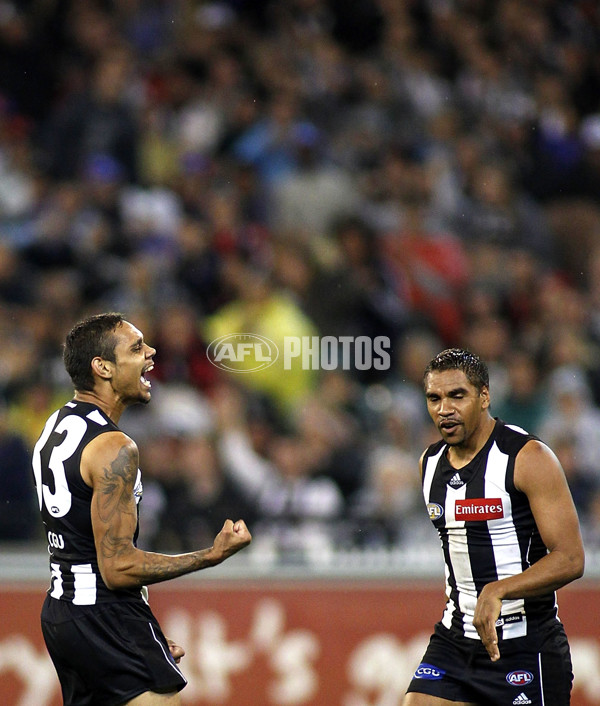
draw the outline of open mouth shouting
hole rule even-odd
[[[154,365],[155,364],[151,363],[145,366],[140,377],[140,381],[143,387],[147,389],[151,389],[151,381],[146,378],[146,374],[154,369]]]

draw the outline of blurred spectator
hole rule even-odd
[[[315,474],[303,440],[295,436],[278,436],[273,440],[270,450],[270,457],[275,473],[273,479],[265,485],[258,498],[257,509],[261,519],[256,525],[257,535],[275,551],[283,562],[298,561],[298,558],[315,556],[325,560],[336,547],[336,520],[341,519],[344,506],[343,496],[334,481],[330,478]]]
[[[417,198],[405,202],[403,223],[398,232],[388,234],[385,239],[384,251],[401,289],[407,293],[407,298],[414,316],[420,316],[424,322],[431,325],[441,339],[448,344],[460,338],[463,325],[460,297],[461,290],[467,283],[469,274],[468,263],[463,243],[451,233],[437,232],[428,227],[425,204]]]
[[[312,321],[322,336],[390,335],[390,326],[384,308],[377,317],[376,306],[386,307],[386,285],[383,274],[378,271],[378,263],[365,266],[365,277],[372,287],[371,291],[355,279],[350,263],[341,257],[332,263],[321,262],[318,254],[312,253],[307,244],[284,240],[274,244],[274,277],[278,286],[289,293]],[[389,291],[391,315],[397,314],[393,309],[397,306],[399,322],[401,306],[395,299],[393,292]],[[377,294],[379,287],[380,299],[378,303]],[[392,318],[392,326],[397,322]],[[357,223],[357,230],[362,227]]]
[[[95,304],[102,309],[126,312],[145,309],[156,312],[164,305],[168,304],[175,298],[177,290],[173,281],[168,277],[161,265],[161,261],[154,255],[139,252],[120,262],[114,264],[119,274],[119,280],[100,293]]]
[[[593,503],[595,494],[600,488],[600,476],[593,477],[583,468],[578,460],[576,439],[567,432],[562,436],[556,436],[554,450],[563,468],[576,506],[584,522],[590,511],[594,513]]]
[[[156,428],[146,436],[140,455],[140,467],[143,473],[143,496],[140,505],[140,528],[139,545],[150,551],[162,551],[166,548],[181,548],[182,537],[176,525],[170,509],[170,498],[178,492],[181,482],[181,476],[178,466],[180,443],[179,435],[170,431],[157,433]],[[128,429],[127,422],[122,427]]]
[[[174,267],[174,278],[181,287],[186,300],[198,310],[206,314],[212,314],[224,300],[227,294],[221,281],[222,263],[214,242],[213,234],[208,225],[199,220],[190,217],[183,220],[177,232],[177,255]]]
[[[506,393],[499,403],[495,403],[492,411],[494,415],[531,433],[537,433],[542,419],[546,413],[547,401],[543,395],[538,364],[533,355],[527,351],[520,349],[516,349],[509,352],[506,359],[507,385]]]
[[[180,303],[164,307],[157,328],[153,345],[157,348],[156,369],[155,377],[163,382],[189,385],[204,392],[217,381],[219,371],[212,365],[207,356],[206,344],[201,337],[201,321],[192,308],[184,303]]]
[[[231,384],[225,383],[215,389],[211,398],[215,412],[219,454],[222,459],[225,470],[242,491],[248,500],[256,505],[260,496],[274,477],[274,471],[269,455],[272,442],[281,429],[270,405],[258,403],[259,398],[249,399],[242,390]]]
[[[405,538],[406,526],[415,521],[415,517],[421,510],[421,497],[418,473],[415,473],[415,458],[396,448],[382,446],[375,449],[369,458],[367,476],[363,487],[354,499],[354,506],[350,508],[350,516],[353,521],[353,540],[356,545],[369,549],[373,548],[401,546]]]
[[[298,132],[303,126],[300,102],[294,94],[289,91],[275,94],[268,101],[264,113],[259,114],[255,122],[242,133],[232,146],[232,153],[235,158],[244,163],[249,163],[255,166],[260,177],[269,188],[280,179],[295,171],[297,166],[296,143]]]
[[[294,405],[313,389],[316,379],[315,371],[303,366],[302,356],[290,358],[289,369],[285,369],[285,336],[294,337],[300,340],[304,337],[311,337],[317,333],[313,324],[292,299],[276,289],[269,273],[238,261],[235,265],[235,277],[233,281],[237,296],[232,302],[223,306],[205,321],[203,336],[209,342],[231,333],[245,333],[262,335],[275,344],[279,353],[278,359],[268,367],[253,371],[251,375],[243,374],[244,368],[255,364],[249,359],[234,364],[240,369],[239,379],[241,384],[270,397],[284,413],[290,413]]]
[[[473,175],[473,180],[463,198],[454,226],[463,243],[469,248],[489,244],[493,244],[510,251],[524,248],[545,262],[551,261],[555,255],[553,237],[543,211],[535,201],[519,190],[507,164],[486,162],[479,165]]]
[[[163,518],[168,511],[167,502],[167,489],[172,472],[173,448],[168,439],[163,435],[146,434],[143,445],[140,446],[140,467],[143,472],[143,496],[140,505],[140,522],[138,544],[143,549],[153,551],[159,551],[163,548],[178,545],[180,539],[178,535],[174,536],[167,532],[162,522]],[[129,419],[123,418],[120,426],[128,433],[132,433]]]
[[[103,154],[112,157],[124,171],[125,179],[131,181],[135,179],[137,171],[136,155],[137,135],[135,116],[126,92],[131,85],[132,67],[132,58],[128,47],[106,47],[93,66],[89,90],[78,92],[68,98],[63,105],[54,110],[44,125],[44,167],[53,178],[60,179],[72,179],[82,175],[86,162],[92,155]]]
[[[363,434],[358,415],[358,390],[356,381],[352,379],[348,373],[333,370],[321,372],[318,389],[298,404],[291,418],[294,430],[299,438],[305,455],[313,473],[333,479],[347,501],[364,484],[365,472],[366,440]]]
[[[208,399],[198,388],[183,382],[160,382],[155,380],[152,385],[153,405],[134,406],[123,414],[120,425],[125,432],[143,440],[165,436],[170,440],[177,440],[183,437],[210,434],[214,427],[214,416],[213,409]]]
[[[301,123],[295,126],[293,133],[293,152],[295,156],[296,168],[288,174],[281,177],[273,188],[272,211],[271,225],[275,230],[296,234],[307,240],[324,238],[333,222],[343,216],[353,215],[359,212],[360,198],[356,185],[350,174],[329,161],[325,153],[324,137],[312,123]]]
[[[331,552],[336,534],[335,520],[341,519],[345,500],[339,487],[331,478],[326,476],[319,464],[321,457],[307,444],[312,438],[289,432],[281,432],[282,427],[268,425],[269,406],[248,405],[245,396],[233,387],[227,386],[216,391],[213,401],[218,411],[219,449],[226,473],[254,506],[257,513],[256,534],[260,550],[273,552],[284,561],[294,561],[308,553]]]
[[[503,401],[508,392],[508,374],[506,364],[505,355],[509,345],[510,337],[510,330],[506,320],[489,315],[483,315],[471,320],[466,327],[462,337],[464,347],[474,352],[486,360],[489,370],[490,386],[494,391],[494,402],[499,403]]]
[[[52,61],[56,44],[60,44],[60,29],[53,25],[53,7],[38,8],[38,12],[32,13],[25,3],[13,2],[9,1],[3,4],[0,26],[0,85],[4,94],[11,99],[17,112],[29,118],[40,119],[52,97],[54,83],[58,67]]]
[[[585,547],[589,550],[596,551],[600,551],[600,489],[596,489],[589,499],[588,512],[582,524],[582,533]]]
[[[298,304],[314,323],[320,336],[387,337],[391,342],[403,328],[407,314],[406,308],[394,289],[390,270],[377,249],[376,235],[361,219],[343,218],[333,225],[337,248],[329,256],[324,253],[312,252],[307,244],[288,240],[275,243],[273,267],[275,282],[293,296]],[[384,377],[387,372],[373,369],[361,371],[352,362],[349,369],[354,377],[363,381]]]
[[[430,329],[415,327],[394,342],[397,348],[396,361],[392,374],[385,382],[385,386],[371,385],[366,389],[363,402],[367,411],[368,427],[379,442],[396,448],[418,459],[423,447],[427,445],[425,436],[430,433],[431,422],[423,398],[423,373],[429,361],[443,349],[444,345],[440,338]]]
[[[27,447],[31,452],[35,443],[39,437],[49,415],[56,409],[61,406],[72,397],[72,390],[60,392],[51,384],[51,380],[46,380],[31,378],[21,387],[13,392],[12,399],[8,406],[8,421],[11,428],[21,435]]]
[[[542,72],[537,79],[535,88],[538,107],[538,117],[534,127],[531,150],[533,155],[530,171],[525,183],[532,194],[541,201],[578,195],[585,195],[589,188],[584,185],[581,179],[582,171],[588,171],[584,166],[584,137],[579,125],[578,111],[569,96],[567,83],[553,72]],[[588,139],[594,137],[591,130]]]
[[[37,299],[36,282],[31,268],[16,249],[1,241],[0,242],[0,303],[12,305],[33,305]]]
[[[0,94],[0,220],[7,224],[27,217],[34,205],[38,194],[39,182],[39,175],[35,167],[33,151],[28,133],[31,129],[31,125],[23,116],[11,115],[9,106]]]
[[[190,435],[180,438],[176,462],[177,468],[176,473],[177,481],[170,484],[167,500],[167,510],[162,517],[161,528],[177,539],[181,551],[191,551],[194,547],[210,545],[226,519],[236,520],[242,518],[251,526],[255,523],[256,515],[254,505],[248,501],[242,492],[224,471],[213,440],[205,435]]]
[[[404,292],[395,290],[394,285],[394,276],[381,249],[377,233],[363,219],[350,217],[338,219],[332,226],[332,231],[338,246],[340,260],[338,273],[347,278],[349,286],[356,287],[356,301],[353,305],[359,317],[360,327],[352,335],[384,335],[393,338],[401,332],[406,320],[406,304],[402,296]]]
[[[548,410],[540,422],[538,433],[542,440],[554,447],[556,440],[568,435],[573,439],[573,460],[580,473],[598,482],[600,481],[600,474],[597,461],[600,453],[600,409],[594,406],[589,385],[583,370],[572,366],[560,366],[552,372],[548,380]]]
[[[596,205],[600,204],[600,188],[597,183],[600,175],[600,113],[595,113],[587,116],[581,121],[579,134],[583,150],[582,158],[578,164],[578,170],[572,176],[570,190],[568,184],[560,196],[572,195],[589,199]]]
[[[30,540],[39,536],[40,532],[38,518],[36,493],[31,470],[31,448],[22,436],[11,428],[8,411],[3,401],[0,406],[0,541],[17,541]]]
[[[81,244],[96,257],[101,254],[124,258],[130,256],[133,251],[133,244],[126,228],[124,204],[127,195],[124,189],[125,174],[121,165],[110,155],[97,152],[86,159],[81,181],[74,181],[73,185],[80,185],[85,199],[81,216],[81,225],[75,232],[77,245]],[[91,240],[89,231],[91,226],[99,223],[106,229],[100,241]]]

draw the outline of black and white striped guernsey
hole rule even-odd
[[[83,450],[91,440],[104,433],[119,430],[116,424],[95,405],[73,400],[50,416],[34,448],[32,463],[40,510],[47,534],[50,558],[51,584],[48,593],[54,598],[80,605],[88,605],[126,599],[142,599],[142,591],[111,591],[105,585],[99,572],[91,520],[92,489],[84,483],[80,473],[80,461]],[[138,504],[142,494],[141,473],[138,469],[134,492]],[[134,542],[138,532],[136,528]]]
[[[475,639],[479,637],[472,623],[478,594],[487,583],[520,573],[546,554],[547,550],[542,541],[526,496],[514,487],[514,469],[516,456],[527,442],[536,438],[518,427],[497,420],[494,429],[488,441],[472,461],[461,469],[452,468],[447,458],[447,444],[441,440],[428,448],[423,459],[423,492],[429,515],[440,536],[446,568],[446,606],[441,623],[455,634]],[[505,600],[497,623],[499,640],[527,636],[533,623],[557,618],[556,595],[552,593],[529,599]]]

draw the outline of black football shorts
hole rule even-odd
[[[468,702],[484,706],[569,706],[573,676],[569,645],[561,624],[555,620],[542,639],[517,638],[500,642],[500,660],[492,662],[480,641],[467,638],[454,638],[444,626],[437,625],[421,662],[416,669],[407,691],[423,693],[452,701]]]
[[[164,692],[179,691],[187,684],[186,680],[170,654],[167,642],[150,608],[142,601],[137,602],[127,601],[87,606],[79,606],[47,596],[42,609],[41,622],[44,640],[59,677],[65,706],[118,706],[147,691]]]

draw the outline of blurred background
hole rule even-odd
[[[226,517],[245,517],[255,537],[243,560],[260,572],[312,569],[402,576],[442,572],[438,541],[422,504],[417,467],[419,455],[437,437],[422,398],[421,377],[428,360],[446,346],[463,346],[481,355],[490,366],[493,414],[537,434],[554,449],[564,467],[580,515],[591,576],[600,574],[600,278],[600,6],[592,0],[21,0],[0,2],[0,545],[14,574],[46,549],[30,471],[30,452],[48,415],[73,395],[61,361],[64,334],[83,316],[109,310],[122,311],[156,349],[152,404],[127,410],[120,424],[139,444],[144,481],[140,545],[172,553],[209,545]],[[262,335],[279,345],[284,336],[387,336],[391,342],[389,369],[286,370],[276,365],[258,374],[225,373],[210,363],[205,352],[213,338],[238,331]]]
[[[296,562],[337,549],[376,549],[436,543],[419,495],[417,461],[424,447],[436,438],[422,400],[421,377],[428,360],[445,346],[465,346],[481,355],[490,365],[493,413],[538,435],[555,449],[567,472],[589,547],[600,545],[600,11],[595,2],[447,0],[136,1],[0,2],[0,328],[3,344],[0,366],[0,539],[5,542],[43,542],[28,466],[31,449],[47,416],[73,394],[60,360],[65,333],[82,316],[107,310],[122,311],[157,349],[152,405],[127,411],[121,425],[139,442],[146,489],[142,513],[143,544],[158,550],[186,550],[209,543],[225,516],[244,516],[256,531],[255,547],[272,561]],[[386,370],[285,370],[277,365],[259,374],[227,374],[211,365],[205,350],[215,336],[241,331],[264,335],[278,344],[284,336],[388,336],[392,363]]]

